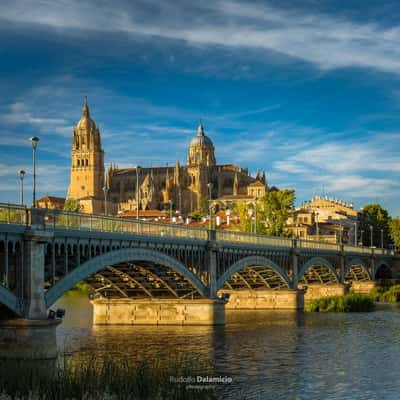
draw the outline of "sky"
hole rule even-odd
[[[400,45],[400,3],[396,1],[333,1],[329,0],[277,1],[258,1],[204,0],[200,2],[176,0],[172,2],[156,0],[118,1],[70,0],[1,0],[0,5],[0,202],[19,202],[19,169],[25,169],[25,199],[30,202],[32,194],[32,150],[28,138],[35,135],[40,138],[37,150],[37,197],[48,194],[64,197],[68,188],[72,131],[81,115],[84,95],[88,97],[91,115],[100,129],[106,166],[115,163],[120,167],[170,165],[177,160],[184,164],[189,143],[202,119],[206,133],[214,141],[217,163],[233,163],[248,168],[253,175],[259,170],[265,171],[269,185],[296,189],[296,201],[298,205],[316,195],[324,195],[354,203],[358,209],[366,204],[378,202],[394,216],[400,215]]]

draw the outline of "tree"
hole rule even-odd
[[[257,233],[279,236],[291,234],[285,229],[286,223],[294,204],[295,196],[295,191],[286,189],[269,192],[262,198],[257,201]],[[239,230],[243,232],[254,232],[253,221],[255,214],[254,204],[249,204],[237,203],[234,208],[240,219]]]
[[[237,202],[234,206],[233,211],[238,215],[239,219],[239,231],[244,232],[251,232],[251,219],[249,213],[249,206],[246,204]]]
[[[380,204],[370,204],[363,207],[362,215],[360,219],[360,228],[359,230],[360,234],[363,230],[362,239],[363,245],[371,247],[369,246],[381,247],[381,241],[382,229],[383,231],[383,247],[387,247],[387,245],[391,242],[390,237],[390,228],[389,224],[391,219],[387,210],[383,209]],[[372,227],[372,244],[371,241],[371,225]]]
[[[65,211],[72,212],[80,212],[81,210],[81,206],[77,200],[73,199],[66,199],[65,201],[63,210]]]
[[[265,223],[263,233],[269,234],[267,235],[281,236],[287,233],[285,229],[287,220],[294,206],[295,194],[295,190],[283,189],[285,190],[271,191],[267,192],[262,201],[262,218]]]
[[[392,218],[389,224],[390,232],[390,236],[394,243],[397,249],[398,248],[400,247],[400,217]]]

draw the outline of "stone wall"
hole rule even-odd
[[[93,313],[94,324],[154,325],[220,325],[225,323],[225,302],[220,300],[200,299],[193,300],[169,299],[98,299],[90,301],[94,306]]]
[[[361,293],[366,294],[370,293],[371,290],[377,286],[377,282],[375,281],[367,280],[369,281],[353,281],[351,285],[351,290],[356,293]]]
[[[224,294],[229,294],[229,300],[225,307],[228,309],[275,309],[298,310],[302,310],[304,307],[304,293],[302,290],[282,289],[276,290],[266,289],[264,290],[222,290],[218,293],[220,296]]]
[[[313,300],[325,297],[334,296],[340,296],[348,293],[348,286],[346,285],[335,283],[337,284],[312,284],[301,286],[305,289],[304,300],[305,304],[306,304]]]

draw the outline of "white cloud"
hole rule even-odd
[[[235,49],[251,49],[279,53],[314,64],[322,69],[329,69],[354,66],[398,73],[400,69],[400,26],[383,26],[378,23],[363,23],[337,16],[319,13],[307,13],[295,9],[289,10],[272,6],[235,1],[206,1],[190,7],[184,4],[160,3],[120,3],[116,5],[104,3],[100,6],[96,2],[60,1],[33,3],[21,0],[9,2],[5,1],[0,4],[0,14],[3,19],[17,23],[35,24],[42,27],[46,26],[65,33],[76,35],[87,31],[100,32],[121,32],[136,36],[154,37],[183,42],[193,46],[214,46]]]

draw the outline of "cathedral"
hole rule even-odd
[[[236,201],[252,201],[256,197],[261,197],[267,189],[265,178],[265,174],[257,174],[257,178],[251,177],[247,169],[231,164],[217,164],[213,142],[205,133],[203,125],[200,121],[196,134],[189,144],[186,165],[181,165],[178,161],[172,166],[119,168],[112,164],[105,173],[104,160],[104,153],[101,142],[100,132],[90,114],[87,100],[85,97],[82,116],[73,131],[72,144],[70,182],[67,198],[78,200],[83,212],[99,214],[106,212],[110,214],[127,211],[156,209],[160,210],[170,207],[184,215],[207,208],[210,199],[217,205],[226,207],[231,205]]]

